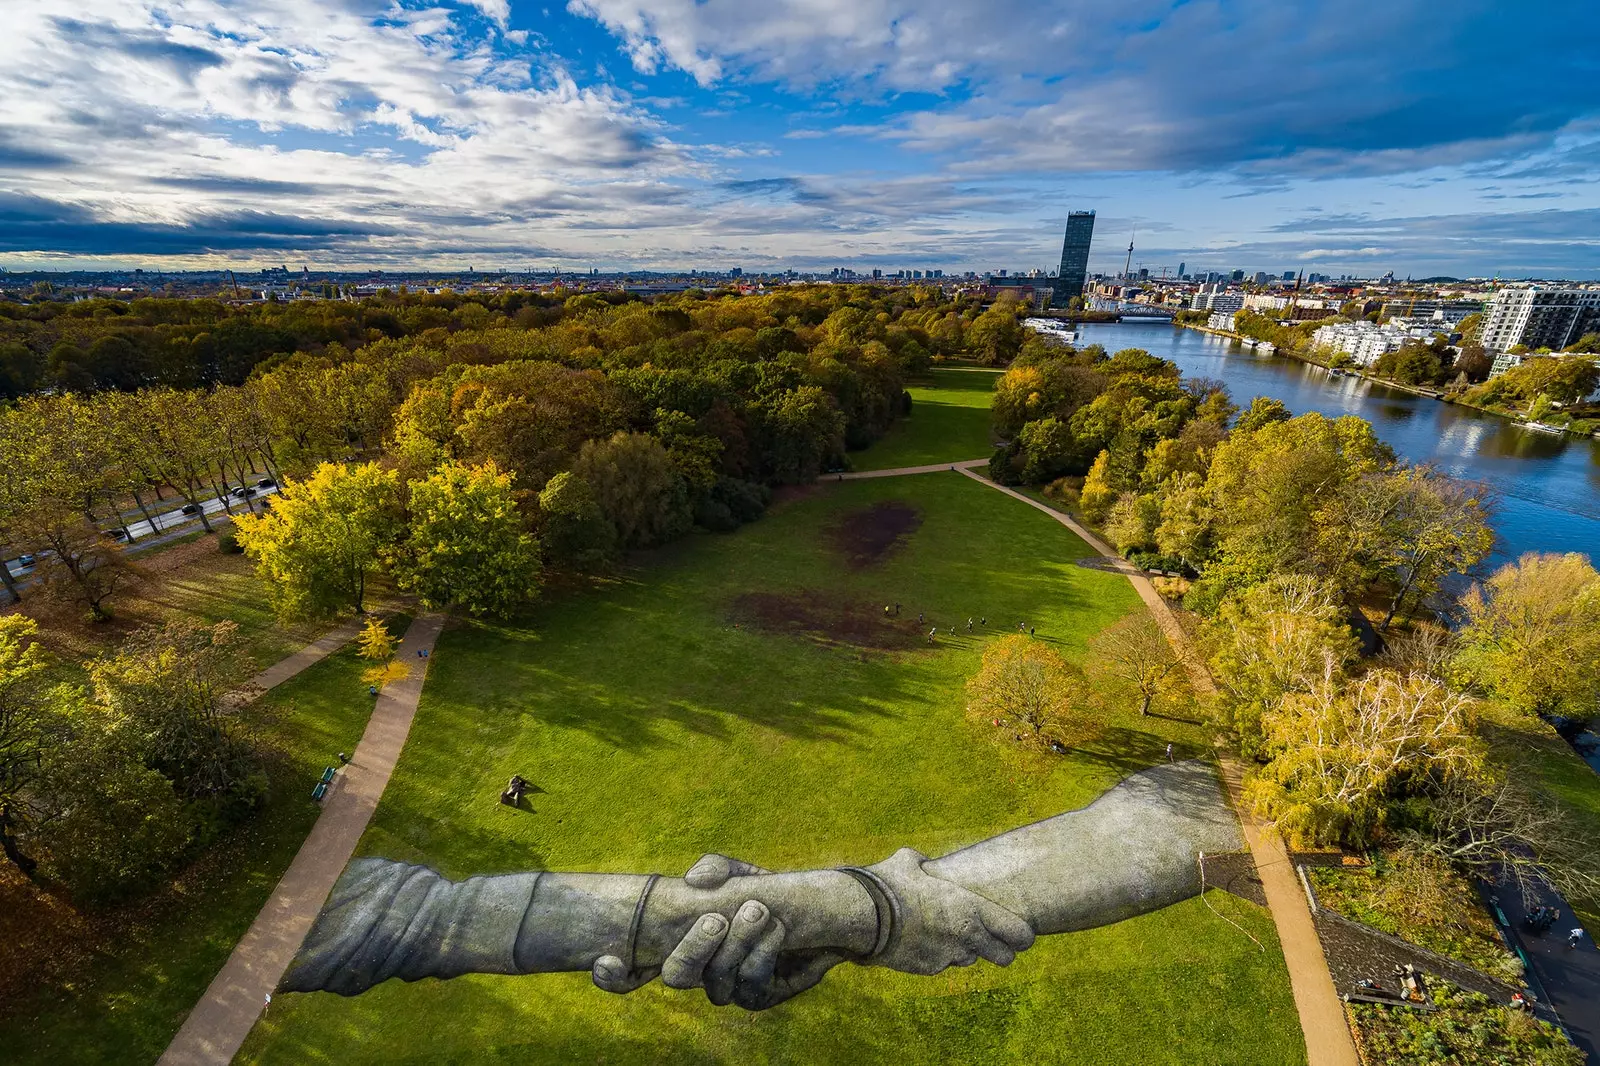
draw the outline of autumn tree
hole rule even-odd
[[[1487,581],[1470,587],[1459,603],[1465,620],[1459,631],[1453,675],[1513,708],[1527,714],[1562,714],[1582,720],[1594,716],[1600,696],[1600,574],[1581,553],[1554,554],[1529,553],[1496,571]]]
[[[372,463],[350,466],[323,462],[304,482],[286,478],[274,507],[267,514],[238,516],[236,524],[239,543],[257,564],[279,613],[287,617],[327,617],[347,608],[363,612],[367,580],[403,536],[399,476]]]
[[[1204,628],[1204,640],[1210,651],[1209,666],[1222,694],[1221,709],[1227,722],[1239,737],[1244,754],[1252,756],[1261,751],[1263,722],[1288,695],[1308,693],[1330,670],[1339,673],[1356,658],[1360,644],[1345,621],[1346,611],[1328,582],[1304,575],[1280,575],[1227,598]]]
[[[385,661],[393,657],[397,643],[383,620],[373,617],[367,621],[359,637],[360,653],[362,657],[375,662]]]
[[[1366,847],[1383,827],[1391,797],[1441,787],[1457,777],[1474,775],[1483,766],[1486,748],[1476,734],[1472,701],[1429,675],[1375,669],[1347,683],[1331,666],[1307,691],[1288,693],[1264,719],[1265,747],[1273,757],[1246,788],[1258,811],[1273,818],[1292,843]]]
[[[425,606],[438,607],[456,603],[473,614],[507,616],[536,596],[539,585],[539,544],[526,530],[512,493],[512,475],[501,472],[491,460],[477,467],[448,462],[424,480],[411,483],[408,534],[395,550],[393,569],[399,587],[415,593]]]
[[[1053,741],[1069,744],[1081,743],[1089,735],[1093,719],[1084,713],[1086,689],[1081,672],[1045,644],[1021,635],[1010,635],[988,643],[979,672],[967,681],[970,713],[982,720],[1001,719],[1012,736],[1020,735],[1020,742],[1029,747],[1046,747]]]
[[[1137,695],[1141,717],[1149,714],[1156,699],[1164,694],[1169,679],[1183,663],[1155,618],[1142,610],[1125,617],[1096,636],[1090,643],[1090,673],[1127,686]]]
[[[0,850],[24,874],[33,877],[38,865],[37,859],[25,851],[20,838],[35,824],[36,806],[30,794],[39,778],[45,753],[59,733],[59,724],[41,699],[41,684],[47,665],[42,649],[36,642],[37,624],[20,613],[0,616]]]

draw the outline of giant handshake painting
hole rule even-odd
[[[587,971],[602,990],[624,994],[656,978],[677,989],[703,988],[711,1003],[761,1011],[815,986],[834,966],[849,963],[928,975],[983,959],[1005,966],[1041,936],[1094,928],[1166,907],[1203,890],[1202,857],[1239,851],[1239,829],[1211,766],[1190,760],[1132,774],[1085,807],[1006,832],[932,860],[907,847],[872,865],[775,873],[723,855],[707,855],[683,876],[518,872],[451,882],[427,867],[375,858],[357,859],[343,874],[283,983],[283,989],[357,995],[387,980],[446,979],[469,973],[528,974]]]

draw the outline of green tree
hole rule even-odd
[[[688,531],[691,521],[688,494],[681,476],[674,470],[665,449],[654,438],[641,434],[619,433],[607,440],[584,443],[572,471],[591,488],[597,504],[615,531],[618,545],[626,550],[661,545]]]
[[[346,608],[363,612],[367,580],[403,535],[399,475],[372,463],[353,465],[323,463],[304,481],[285,479],[272,511],[259,515],[242,515],[235,519],[239,543],[257,564],[278,612],[285,617],[329,617]]]
[[[397,548],[393,570],[400,588],[415,593],[426,607],[460,606],[472,614],[507,616],[537,595],[540,580],[539,545],[526,531],[512,492],[512,475],[500,471],[492,461],[476,467],[451,462],[410,486],[410,519],[407,537]]]
[[[1183,663],[1154,617],[1141,610],[1126,617],[1104,630],[1091,641],[1089,674],[1130,688],[1137,699],[1141,716],[1148,715],[1157,699],[1166,694],[1169,680]]]
[[[538,496],[541,519],[540,540],[548,561],[557,566],[582,571],[604,566],[613,556],[616,549],[616,531],[600,508],[587,482],[571,471],[564,471],[551,479]]]
[[[967,343],[983,364],[992,366],[1007,365],[1021,352],[1026,330],[1018,320],[1015,303],[998,302],[977,317],[967,331]]]
[[[1077,441],[1069,425],[1051,415],[1024,424],[1018,437],[1024,458],[1022,473],[1023,480],[1031,484],[1038,484],[1049,481],[1071,469],[1078,452]]]
[[[142,762],[136,746],[110,715],[67,690],[56,694],[69,709],[64,716],[72,723],[70,739],[48,751],[42,773],[52,814],[36,833],[45,857],[42,873],[66,885],[75,897],[90,904],[109,902],[143,887],[178,861],[194,835],[194,819],[165,777]]]
[[[120,734],[130,740],[146,765],[161,773],[183,799],[202,802],[226,818],[235,819],[256,806],[264,794],[267,782],[228,692],[243,685],[253,668],[239,641],[235,622],[221,622],[207,626],[183,620],[135,630],[116,651],[93,662],[89,671],[95,702],[117,722]]]

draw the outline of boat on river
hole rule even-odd
[[[1564,428],[1543,422],[1533,421],[1522,421],[1514,423],[1519,427],[1530,430],[1547,433],[1558,434],[1563,434],[1567,432]]]

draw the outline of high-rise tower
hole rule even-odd
[[[1065,231],[1060,267],[1055,285],[1054,302],[1064,306],[1068,300],[1082,294],[1087,278],[1087,266],[1095,218],[1095,211],[1069,213]]]

